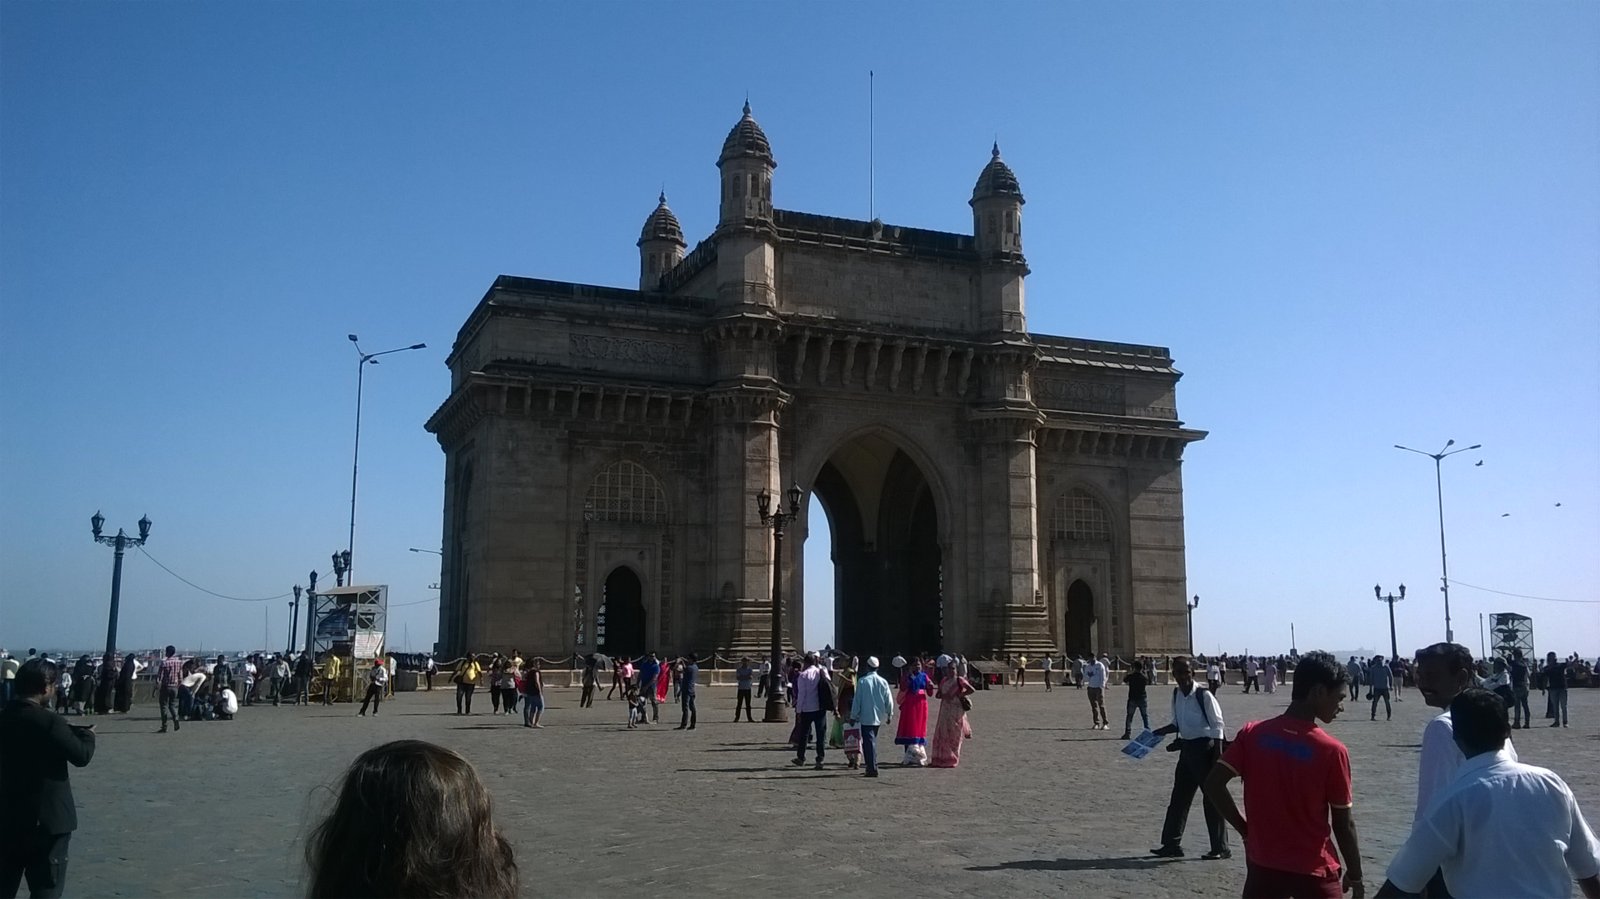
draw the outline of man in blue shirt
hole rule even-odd
[[[889,685],[877,672],[879,661],[876,656],[870,656],[866,659],[864,672],[857,680],[852,707],[848,712],[850,720],[860,725],[862,751],[866,769],[863,776],[873,778],[878,777],[876,746],[876,737],[880,727],[889,723],[892,718],[894,704]]]
[[[679,697],[682,710],[681,722],[677,729],[696,729],[696,714],[695,699],[698,670],[692,651],[684,660],[679,688]]]
[[[652,722],[659,722],[659,707],[657,697],[657,679],[660,674],[661,666],[656,654],[650,651],[641,663],[639,668],[641,696],[649,702],[652,710]]]

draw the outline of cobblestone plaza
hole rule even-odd
[[[128,716],[98,719],[99,747],[91,766],[71,772],[82,825],[73,840],[68,894],[102,896],[285,896],[304,894],[303,844],[341,770],[362,750],[390,739],[421,738],[449,746],[471,759],[493,793],[497,821],[515,847],[525,895],[640,895],[641,887],[662,894],[769,896],[798,889],[809,895],[1026,895],[1115,896],[1238,895],[1245,874],[1242,850],[1226,861],[1199,861],[1205,846],[1201,809],[1191,811],[1185,860],[1151,859],[1171,783],[1172,757],[1162,753],[1138,763],[1119,756],[1117,732],[1092,731],[1083,690],[1031,687],[978,692],[962,765],[953,770],[887,768],[876,782],[844,769],[842,753],[830,751],[826,771],[792,769],[780,744],[788,726],[731,722],[732,689],[703,689],[697,730],[675,731],[677,707],[663,707],[661,724],[628,732],[620,701],[579,710],[576,690],[551,690],[545,730],[524,730],[519,718],[491,716],[483,695],[473,717],[455,717],[451,692],[403,694],[382,706],[381,718],[357,718],[353,707],[250,707],[233,722],[198,722],[161,736],[148,699]],[[1420,733],[1430,710],[1408,689],[1391,722],[1368,721],[1365,703],[1352,703],[1330,730],[1350,747],[1354,771],[1357,821],[1370,892],[1409,830]],[[1572,691],[1572,728],[1515,732],[1523,761],[1553,768],[1569,782],[1593,824],[1600,816],[1600,690]],[[1242,695],[1230,686],[1220,695],[1230,726],[1278,713],[1289,695]],[[1166,723],[1165,688],[1152,688],[1157,724]],[[1114,688],[1106,704],[1120,714],[1124,693]]]

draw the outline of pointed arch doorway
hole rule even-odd
[[[1095,601],[1093,591],[1085,581],[1079,579],[1073,581],[1067,589],[1064,620],[1065,651],[1070,658],[1082,658],[1095,654],[1094,628],[1095,624]]]
[[[619,566],[608,574],[604,583],[596,629],[596,648],[610,656],[633,658],[641,655],[646,651],[647,633],[646,615],[643,603],[643,587],[637,575],[627,566]]]

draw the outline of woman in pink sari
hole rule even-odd
[[[964,705],[965,697],[975,690],[970,683],[952,671],[937,685],[936,694],[940,701],[939,713],[931,745],[931,766],[953,768],[959,764],[962,740],[972,736]]]

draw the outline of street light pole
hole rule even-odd
[[[310,654],[314,648],[315,628],[315,615],[318,574],[313,569],[308,576],[308,585],[305,592],[306,606],[306,628],[304,640],[304,652]]]
[[[369,364],[377,364],[378,357],[400,352],[424,349],[426,344],[420,343],[374,353],[365,353],[360,349],[357,335],[349,333],[348,338],[358,352],[358,381],[352,471],[351,505],[348,542],[346,551],[347,559],[353,555],[353,546],[355,527],[362,401],[364,382],[364,369]]]
[[[152,523],[147,516],[142,516],[138,523],[139,534],[137,538],[130,537],[120,528],[115,536],[104,536],[102,532],[105,518],[98,510],[91,518],[92,534],[96,543],[114,547],[114,561],[105,656],[114,657],[116,653],[116,639],[120,601],[120,586],[123,558],[127,548],[143,546],[147,540]]]
[[[331,562],[336,578],[336,586],[341,587],[345,585],[345,576],[350,571],[352,556],[349,550],[337,551],[331,554]]]
[[[1375,585],[1374,592],[1377,599],[1388,604],[1390,630],[1391,634],[1391,662],[1398,658],[1398,654],[1394,613],[1394,603],[1404,600],[1406,593],[1405,585],[1400,584],[1398,597],[1392,594],[1384,596],[1380,585]]]
[[[778,510],[771,510],[771,496],[763,487],[756,496],[760,519],[763,525],[770,525],[773,533],[773,557],[771,655],[771,682],[768,686],[767,702],[763,720],[769,724],[788,721],[778,684],[782,681],[782,621],[783,611],[781,590],[782,568],[782,546],[785,527],[796,519],[801,507],[802,492],[796,484],[787,491],[787,512],[781,498]]]
[[[1481,444],[1450,450],[1456,441],[1449,439],[1443,449],[1437,453],[1430,453],[1400,445],[1393,445],[1398,449],[1429,457],[1435,461],[1436,473],[1436,485],[1441,555],[1441,590],[1443,594],[1446,630],[1446,642],[1454,642],[1449,601],[1449,588],[1442,495],[1442,460],[1457,453],[1480,449]]]
[[[291,654],[297,641],[299,612],[302,587],[297,584],[292,587],[293,600],[291,604],[290,623],[286,655]]]
[[[1186,603],[1188,614],[1188,633],[1189,651],[1192,656],[1194,651],[1193,626],[1193,612],[1198,606],[1200,602],[1200,596],[1194,595],[1191,601]]]

